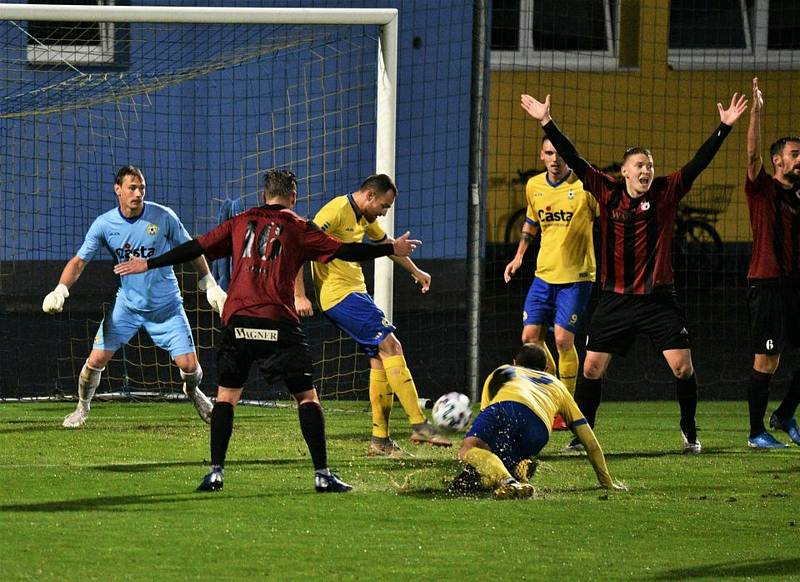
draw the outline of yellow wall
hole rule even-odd
[[[573,141],[584,158],[600,167],[620,160],[625,147],[641,145],[652,149],[658,175],[679,169],[690,158],[719,122],[716,103],[721,101],[726,108],[734,91],[751,96],[751,78],[758,75],[765,100],[762,116],[762,138],[766,167],[771,172],[768,153],[769,144],[782,135],[800,132],[800,108],[790,106],[800,94],[800,73],[795,71],[718,70],[714,71],[674,71],[669,68],[667,58],[669,11],[666,1],[642,0],[638,27],[639,68],[602,73],[529,70],[494,70],[491,75],[489,146],[488,238],[493,242],[502,241],[508,215],[524,204],[524,185],[510,183],[520,169],[541,167],[538,154],[542,130],[521,108],[518,100],[523,92],[541,99],[551,93],[551,113],[561,128]],[[716,226],[724,241],[749,241],[751,236],[743,187],[745,172],[745,144],[748,115],[747,111],[737,124],[713,162],[697,181],[695,189],[706,184],[728,184],[733,186],[733,201]]]

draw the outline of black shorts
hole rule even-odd
[[[751,344],[753,354],[781,354],[789,344],[800,348],[800,281],[786,281],[782,282],[777,279],[766,279],[764,280],[751,280],[748,289],[747,299],[750,322]]]
[[[690,337],[685,325],[685,318],[682,310],[678,305],[674,289],[670,287],[645,295],[630,295],[607,292],[602,293],[597,307],[590,322],[586,350],[625,356],[639,333],[644,334],[648,336],[659,353],[670,349],[690,349]]]
[[[243,316],[233,316],[221,332],[217,356],[219,385],[228,388],[242,388],[249,375],[250,369],[254,362],[259,362],[261,371],[267,381],[283,380],[291,394],[297,394],[313,388],[312,379],[312,363],[308,345],[301,327],[294,322],[278,321],[262,318]]]

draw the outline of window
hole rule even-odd
[[[491,46],[493,68],[591,69],[616,68],[616,0],[561,0],[557,2],[537,0],[495,0],[492,4]]]
[[[30,65],[94,65],[115,64],[115,27],[114,23],[88,22],[30,21],[28,27],[27,60]],[[103,6],[114,4],[114,0],[76,0],[70,4]],[[52,0],[29,0],[28,4],[51,4]]]
[[[800,25],[800,4],[795,0],[672,0],[670,9],[669,64],[676,69],[739,69],[743,68],[782,69],[800,68],[800,36],[796,33]]]

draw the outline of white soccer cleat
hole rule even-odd
[[[681,432],[683,444],[683,454],[700,454],[702,450],[702,447],[698,437],[696,437],[694,442],[689,442],[685,434],[686,433]]]
[[[89,413],[89,409],[79,404],[75,411],[65,417],[61,425],[66,428],[77,428],[82,427],[85,423]]]
[[[186,383],[184,383],[182,389],[184,393],[192,402],[196,411],[200,417],[206,424],[210,424],[213,405],[212,401],[200,390],[196,386],[192,391],[188,391]]]

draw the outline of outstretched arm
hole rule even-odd
[[[589,166],[588,162],[580,156],[572,142],[562,133],[550,116],[550,95],[547,95],[543,103],[524,93],[521,97],[521,106],[532,117],[540,122],[547,136],[557,151],[579,178],[583,181]]]
[[[428,273],[418,268],[416,264],[408,257],[402,257],[394,255],[390,255],[389,258],[408,272],[417,284],[421,285],[421,293],[427,293],[429,290],[431,282],[431,275]],[[387,236],[387,242],[394,243],[394,239]]]
[[[144,272],[148,270],[182,263],[191,261],[203,255],[203,248],[195,238],[182,244],[159,256],[145,260],[140,258],[133,257],[128,261],[119,263],[113,267],[116,275],[130,275]]]
[[[757,77],[752,80],[752,104],[750,114],[750,118],[747,133],[747,149],[748,161],[747,170],[748,178],[751,182],[755,181],[763,166],[763,159],[761,153],[761,122],[760,115],[763,104],[763,96],[761,91],[758,86],[758,79]]]
[[[600,484],[605,488],[619,490],[626,490],[627,488],[622,484],[614,482],[609,473],[602,450],[592,430],[586,422],[572,429],[583,445],[586,451],[588,459],[594,469]]]
[[[693,158],[682,168],[681,173],[684,187],[688,189],[699,175],[711,162],[735,123],[747,108],[747,100],[745,96],[734,93],[728,108],[724,109],[721,103],[717,103],[721,123],[699,149]]]

